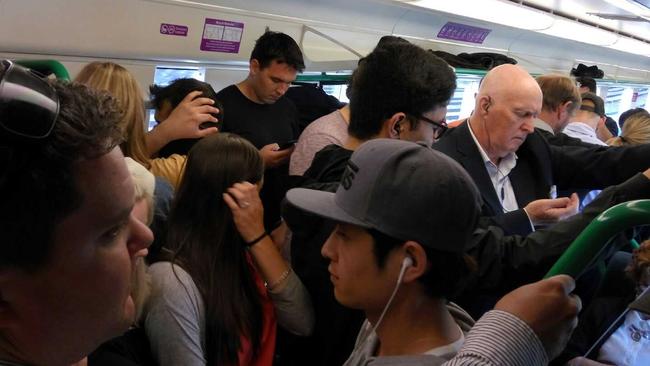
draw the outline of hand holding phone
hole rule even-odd
[[[277,150],[284,150],[293,147],[297,142],[297,140],[293,139],[295,140],[290,140],[282,143],[278,143],[279,149]]]

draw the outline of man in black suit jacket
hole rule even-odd
[[[650,147],[646,146],[630,149],[569,145],[562,146],[548,141],[533,125],[542,108],[542,93],[536,81],[522,68],[512,65],[502,65],[489,72],[484,79],[476,99],[475,111],[470,118],[444,136],[433,147],[458,161],[470,174],[481,191],[483,202],[483,214],[489,217],[508,234],[526,235],[533,230],[533,226],[558,221],[576,212],[578,201],[577,194],[567,198],[550,199],[557,189],[600,189],[619,183],[650,166]]]

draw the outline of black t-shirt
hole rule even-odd
[[[223,104],[224,118],[221,131],[234,133],[245,138],[259,149],[266,145],[274,143],[280,144],[298,138],[297,127],[298,114],[294,104],[288,99],[283,97],[273,104],[261,104],[253,102],[242,93],[236,85],[231,85],[217,93],[217,99]],[[267,169],[264,176],[264,184],[260,194],[264,207],[264,218],[266,230],[273,230],[280,221],[280,203],[286,193],[288,186],[288,158],[286,164],[273,168]]]

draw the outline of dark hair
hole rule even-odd
[[[397,44],[410,44],[410,42],[405,39],[401,37],[389,35],[384,35],[386,36],[382,36],[375,47],[376,48],[380,48],[388,45]]]
[[[0,267],[15,267],[27,270],[36,270],[47,263],[51,253],[53,232],[59,223],[82,204],[83,199],[75,178],[75,163],[81,160],[97,158],[109,152],[121,142],[122,134],[118,124],[121,114],[114,99],[106,93],[94,91],[80,84],[51,81],[60,101],[59,113],[51,135],[44,140],[12,142],[8,136],[0,136],[0,150],[5,150],[0,168],[0,230],[3,236],[0,246]]]
[[[622,129],[625,122],[628,118],[638,113],[643,113],[647,115],[650,115],[650,114],[646,109],[638,107],[639,108],[630,109],[624,112],[620,115],[618,123],[620,128]]]
[[[172,261],[189,273],[200,292],[205,305],[205,344],[207,365],[238,364],[238,354],[241,344],[240,340],[243,335],[250,340],[255,354],[259,350],[263,323],[263,314],[259,291],[246,255],[245,246],[235,226],[230,209],[223,200],[222,194],[235,183],[245,181],[256,183],[262,179],[263,163],[258,151],[251,143],[234,134],[220,133],[203,138],[190,150],[186,167],[173,206],[168,225],[168,248],[173,251]]]
[[[199,97],[209,98],[215,101],[214,107],[218,108],[221,111],[217,114],[212,115],[219,120],[223,120],[223,108],[220,102],[218,101],[216,93],[210,84],[193,78],[181,78],[175,80],[167,86],[151,85],[149,88],[150,96],[150,100],[155,109],[160,109],[165,100],[169,101],[172,108],[176,108],[188,94],[194,91],[200,91],[203,93]]]
[[[472,272],[476,271],[477,264],[469,255],[441,251],[422,246],[426,254],[429,268],[418,280],[423,285],[426,295],[432,298],[450,298],[459,294],[464,288]],[[392,237],[374,229],[365,229],[373,238],[374,242],[373,251],[377,264],[380,269],[384,268],[388,254],[406,241]]]
[[[296,42],[289,36],[283,33],[270,31],[266,31],[262,36],[256,40],[255,46],[251,54],[250,60],[256,59],[259,62],[261,70],[270,65],[273,60],[279,63],[284,63],[293,68],[298,72],[302,72],[305,67],[302,53]]]
[[[452,69],[445,61],[417,46],[401,42],[392,42],[377,48],[360,62],[352,77],[350,100],[350,115],[349,134],[361,140],[366,140],[378,134],[382,127],[382,122],[399,111],[413,115],[421,115],[437,107],[447,105],[456,87],[455,75]]]
[[[576,81],[578,82],[580,87],[587,87],[589,90],[589,92],[596,93],[597,91],[597,85],[595,79],[594,79],[590,77],[586,77],[582,76],[584,77],[576,77]]]

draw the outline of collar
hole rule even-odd
[[[431,355],[446,358],[444,357],[453,358],[460,350],[465,342],[465,337],[463,332],[461,328],[457,325],[460,332],[460,337],[455,341],[449,344],[437,347],[424,352],[425,355]]]
[[[573,132],[588,136],[592,138],[598,138],[597,135],[596,130],[594,129],[590,126],[583,122],[577,121],[572,121],[566,126],[564,130],[572,131]]]
[[[597,137],[596,130],[586,124],[582,122],[575,121],[568,124],[562,132],[571,137],[577,138],[583,141],[591,144],[603,146],[608,146]]]
[[[471,136],[478,149],[483,161],[487,165],[491,165],[497,167],[497,164],[494,164],[489,158],[487,154],[479,142],[474,134],[470,123],[468,118],[466,121]],[[516,153],[510,153],[501,159],[498,165],[499,167],[503,164],[512,165],[513,168],[516,163],[517,157]]]
[[[548,123],[541,119],[537,118],[536,118],[534,122],[535,127],[546,131],[554,135],[555,133],[553,129]]]

